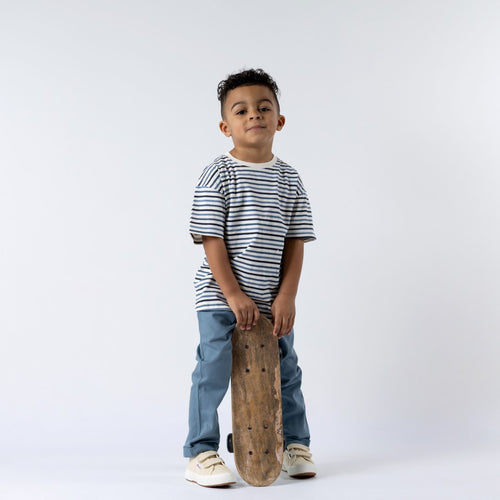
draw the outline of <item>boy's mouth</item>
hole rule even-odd
[[[248,130],[248,131],[253,130],[264,129],[265,127],[261,125],[257,125],[250,127]]]

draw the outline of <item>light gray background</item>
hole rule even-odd
[[[496,1],[253,1],[101,1],[0,2],[0,450],[6,476],[16,470],[3,498],[29,498],[21,464],[40,464],[49,456],[74,457],[116,454],[165,453],[178,470],[162,486],[166,491],[183,476],[181,449],[186,432],[188,394],[198,336],[191,283],[203,251],[191,243],[187,228],[193,188],[203,167],[232,144],[218,131],[217,83],[229,73],[244,67],[262,67],[273,75],[282,89],[281,106],[288,123],[276,137],[274,152],[298,168],[310,195],[318,240],[307,245],[295,334],[312,432],[312,447],[321,465],[345,466],[340,454],[362,449],[362,456],[393,453],[402,458],[433,451],[498,450],[500,407],[499,350],[500,253],[499,48],[500,7]],[[228,400],[220,408],[223,434],[231,427]]]

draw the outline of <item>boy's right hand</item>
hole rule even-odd
[[[237,324],[241,330],[249,330],[256,325],[260,315],[260,313],[254,301],[243,292],[240,292],[227,298],[226,296],[229,306],[236,317]]]

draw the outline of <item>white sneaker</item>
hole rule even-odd
[[[185,474],[185,479],[196,483],[202,486],[211,487],[225,486],[236,482],[235,477],[215,450],[211,450],[199,454],[189,461]]]
[[[312,459],[312,455],[308,447],[297,443],[293,443],[288,445],[284,453],[282,470],[288,473],[290,477],[299,478],[305,478],[314,477],[316,474],[316,467]]]

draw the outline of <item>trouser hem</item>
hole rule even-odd
[[[206,451],[211,451],[213,450],[218,451],[218,446],[216,446],[212,444],[201,444],[194,447],[184,447],[183,450],[183,454],[185,458],[193,458],[197,456],[197,455]]]
[[[289,439],[285,439],[284,442],[284,448],[286,449],[288,445],[292,444],[292,443],[296,444],[300,444],[305,446],[310,447],[310,439],[296,439],[293,438]]]

